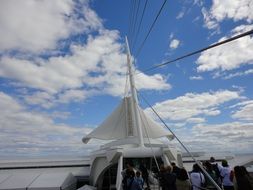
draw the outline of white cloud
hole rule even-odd
[[[79,128],[62,124],[58,124],[54,122],[53,117],[59,118],[59,113],[53,113],[52,116],[29,110],[13,98],[6,94],[0,91],[0,108],[1,106],[0,123],[1,138],[0,145],[0,154],[5,156],[5,153],[11,153],[18,154],[19,152],[28,153],[43,153],[47,152],[56,153],[66,153],[71,151],[76,152],[80,151],[84,146],[81,141],[81,139],[83,136],[91,131],[91,128]],[[62,115],[66,116],[65,111]]]
[[[235,77],[244,76],[248,75],[253,74],[253,69],[250,69],[243,72],[240,72],[232,73],[227,76],[222,77],[225,79],[230,79]]]
[[[205,27],[207,27],[209,29],[214,29],[218,28],[219,25],[218,24],[214,19],[213,21],[212,15],[204,8],[202,8],[201,12],[202,12],[204,19]]]
[[[87,78],[97,78],[89,76],[91,72],[96,72],[100,73],[107,72],[118,72],[122,67],[121,61],[125,55],[121,52],[119,43],[118,45],[116,41],[118,34],[114,31],[108,31],[95,38],[90,37],[87,44],[83,46],[77,45],[71,45],[71,55],[55,57],[51,57],[47,60],[42,59],[28,60],[15,58],[4,56],[0,61],[1,68],[0,69],[0,76],[14,80],[28,87],[42,90],[51,93],[56,93],[62,90],[69,89],[81,88]]]
[[[161,102],[157,103],[153,106],[155,110],[159,113],[163,119],[177,121],[187,120],[190,121],[197,117],[202,116],[214,116],[220,114],[219,106],[226,102],[236,99],[240,99],[239,93],[234,91],[222,90],[224,91],[211,92],[207,92],[199,94],[193,93],[188,93],[183,96],[178,97],[174,99]],[[152,112],[149,108],[145,110],[152,116]]]
[[[253,101],[245,101],[241,103],[236,106],[240,106],[239,110],[235,111],[235,113],[231,116],[236,119],[249,121],[253,121]]]
[[[192,76],[191,75],[190,80],[203,80],[203,77],[201,76]]]
[[[164,77],[160,74],[155,74],[151,76],[147,75],[143,73],[138,73],[140,74],[136,75],[136,85],[138,89],[149,90],[169,90],[171,87],[171,85],[167,83],[165,77]]]
[[[233,1],[229,0],[213,0],[213,2],[212,6],[208,12],[204,9],[202,9],[202,13],[204,16],[205,24],[207,28],[212,29],[217,28],[219,23],[226,19],[231,19],[234,21],[245,20],[249,23],[253,21],[253,2],[250,0],[237,0]]]
[[[185,121],[188,123],[202,123],[206,121],[204,118],[196,118],[192,117],[194,118],[190,118]]]
[[[183,18],[184,14],[185,16],[185,10],[183,9],[184,10],[180,11],[176,17],[176,19],[180,19]]]
[[[55,97],[51,94],[46,92],[40,91],[38,91],[34,93],[31,95],[27,95],[27,93],[24,97],[24,99],[27,104],[34,105],[39,105],[44,108],[49,108],[53,106],[54,105]]]
[[[64,39],[71,35],[96,29],[101,28],[102,24],[98,16],[88,7],[88,3],[83,2],[83,8],[79,8],[73,0],[57,0],[53,1],[47,0],[39,1],[27,0],[23,2],[12,0],[4,0],[0,2],[0,44],[0,50],[11,50],[15,49],[21,51],[37,53],[56,48],[57,43],[60,39]]]
[[[6,78],[14,80],[19,86],[32,88],[36,91],[34,94],[24,97],[27,103],[32,104],[39,104],[45,108],[51,107],[57,103],[67,103],[73,101],[80,101],[85,99],[91,95],[98,93],[109,94],[115,96],[121,96],[124,92],[126,68],[126,55],[123,51],[123,46],[118,42],[119,36],[117,31],[113,31],[101,30],[98,36],[93,37],[89,36],[87,44],[81,45],[70,45],[70,55],[50,57],[47,60],[38,58],[33,59],[33,60],[3,56],[0,60],[0,76]],[[170,89],[170,86],[162,75],[158,74],[149,76],[140,72],[136,79],[136,84],[139,89],[154,90],[159,90]]]
[[[198,67],[197,69],[199,73],[200,72],[216,70],[218,70],[218,69],[222,71],[230,70],[238,68],[243,65],[249,64],[253,64],[253,55],[252,51],[253,47],[253,38],[249,36],[247,36],[237,40],[209,50],[202,53],[201,54],[197,61]],[[232,36],[237,35],[241,33],[246,30],[252,29],[253,25],[242,25],[238,27],[237,27],[233,30],[232,31]],[[228,38],[226,37],[219,39],[219,42],[224,40]]]
[[[230,123],[216,124],[210,125],[212,124],[199,124],[195,126],[192,128],[192,132],[191,139],[188,138],[189,141],[195,141],[195,149],[199,146],[202,150],[207,148],[208,147],[210,152],[211,150],[216,151],[217,151],[217,149],[221,150],[240,151],[250,151],[252,150],[253,140],[253,123],[231,122]],[[187,142],[187,144],[191,144],[194,145],[194,142]],[[234,147],[238,147],[238,150],[235,150]],[[196,139],[197,140],[192,140],[192,139]]]
[[[180,43],[181,42],[177,39],[173,39],[170,44],[170,48],[173,49],[179,48],[178,47]]]
[[[221,124],[213,124],[199,123],[193,126],[192,128],[188,127],[174,127],[173,124],[168,126],[171,126],[179,139],[183,142],[190,151],[204,151],[208,149],[208,152],[216,152],[218,150],[224,153],[224,151],[243,153],[248,152],[252,152],[253,140],[253,123],[247,122],[249,123],[239,122],[225,122]],[[180,144],[176,141],[172,141],[174,144],[181,148]],[[237,149],[233,148],[237,146]]]
[[[173,39],[174,35],[174,33],[170,33],[169,38],[171,41]]]
[[[253,7],[253,2],[250,0],[239,0],[235,1],[225,0],[214,0],[213,3],[211,10],[211,12],[213,16],[216,20],[221,21],[227,18],[233,19],[235,21],[245,19],[249,22],[253,20],[253,15],[252,11]]]

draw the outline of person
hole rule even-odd
[[[242,170],[243,174],[243,176],[244,174],[250,183],[252,190],[253,190],[253,178],[252,177],[247,170],[245,166],[240,166]]]
[[[130,170],[129,174],[129,178],[128,176],[125,190],[142,190],[142,188],[138,182],[135,176],[135,174],[134,170]]]
[[[176,185],[176,176],[173,172],[172,174],[172,168],[171,166],[167,166],[166,169],[164,176],[165,182],[165,190],[177,190]]]
[[[244,169],[240,166],[236,166],[235,165],[234,170],[235,177],[233,181],[234,185],[234,189],[237,190],[252,190],[252,188],[249,180],[246,173],[245,173]]]
[[[144,185],[144,181],[141,175],[141,173],[142,172],[138,171],[136,173],[136,179],[142,189],[143,189]]]
[[[127,190],[128,189],[127,182],[130,177],[131,172],[134,171],[134,168],[132,163],[130,162],[129,161],[126,165],[126,169],[125,169],[121,172],[123,180],[122,178],[122,182],[123,190]]]
[[[166,182],[165,177],[166,170],[164,165],[163,164],[160,166],[160,170],[158,175],[159,183],[159,184],[162,189],[163,190],[167,189],[166,188],[165,180]]]
[[[142,177],[147,186],[147,189],[150,189],[149,179],[149,175],[148,170],[145,166],[143,161],[142,161],[139,168],[142,174]]]
[[[218,184],[217,181],[218,183],[218,177],[216,175],[215,171],[213,169],[213,165],[208,161],[207,160],[204,164],[204,165],[206,169],[206,171],[213,180]],[[212,190],[216,190],[216,188],[214,184],[212,182],[208,177],[205,178],[206,182],[206,188]]]
[[[176,181],[176,186],[178,190],[189,190],[191,187],[191,185],[187,171],[183,168],[179,171]]]
[[[203,174],[202,175],[201,170],[199,166],[197,165],[199,164],[195,164],[193,165],[193,169],[190,173],[190,179],[192,186],[192,190],[201,190],[202,187],[205,182],[205,178]]]
[[[223,167],[220,172],[220,174],[223,180],[222,179],[222,183],[224,190],[234,190],[233,183],[233,172],[231,168],[229,166],[227,161],[226,160],[222,160],[222,167]]]
[[[210,162],[212,165],[212,167],[214,171],[217,178],[217,181],[216,181],[220,188],[221,186],[222,188],[222,178],[220,174],[220,172],[222,168],[222,166],[217,163],[216,162],[216,161],[214,157],[210,157]]]
[[[171,163],[172,169],[172,173],[173,173],[177,176],[178,176],[180,172],[180,168],[177,166],[176,166],[175,162],[173,162]]]

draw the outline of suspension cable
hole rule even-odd
[[[246,32],[235,36],[222,41],[206,47],[195,51],[184,55],[179,57],[172,60],[167,61],[163,63],[156,65],[145,70],[142,72],[147,72],[158,68],[166,65],[177,61],[185,58],[205,51],[221,45],[235,40],[246,36],[249,35],[253,34],[253,30],[251,30]]]
[[[130,34],[129,38],[131,39],[129,39],[132,43],[130,44],[133,44],[133,39],[135,34],[136,28],[136,23],[138,19],[140,3],[141,0],[138,0],[137,10],[135,14],[133,26],[132,34]]]
[[[164,1],[157,15],[150,28],[145,38],[139,48],[136,54],[136,56],[137,58],[140,53],[148,37],[152,30],[162,11],[162,10],[164,7],[167,1],[168,0],[164,0]]]
[[[203,172],[218,190],[222,190],[212,178],[203,167],[199,162],[199,161],[196,160],[192,154],[181,141],[176,135],[167,125],[161,117],[157,112],[142,95],[143,94],[141,94],[136,90],[137,92],[142,98],[146,103],[152,110],[164,125],[172,134],[177,140],[185,150],[191,157],[194,161],[201,169]]]
[[[131,6],[129,14],[129,24],[128,33],[129,37],[132,31],[133,19],[135,11],[136,4],[136,0],[131,0]]]
[[[148,0],[146,0],[145,3],[144,8],[143,8],[141,17],[139,25],[137,30],[137,34],[135,35],[133,39],[133,43],[132,50],[134,50],[135,45],[139,35],[140,29],[142,23],[146,8]]]

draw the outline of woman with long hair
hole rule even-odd
[[[176,184],[177,190],[190,190],[191,186],[191,185],[187,171],[183,168],[181,168],[178,173],[177,180],[176,179]]]
[[[234,172],[235,176],[234,183],[235,190],[252,190],[252,188],[248,177],[247,176],[247,175],[244,170],[241,166],[235,166],[234,168]]]

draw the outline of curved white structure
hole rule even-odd
[[[168,166],[170,162],[174,162],[181,166],[182,166],[181,152],[174,147],[169,147],[156,139],[162,137],[166,137],[171,140],[174,136],[167,130],[151,119],[146,116],[143,110],[139,107],[136,92],[134,78],[131,65],[131,58],[129,49],[127,43],[128,55],[128,65],[131,93],[132,95],[124,98],[120,104],[106,120],[98,127],[89,134],[83,138],[83,142],[86,143],[92,138],[107,140],[111,140],[113,141],[101,146],[100,150],[93,152],[91,156],[90,180],[90,184],[97,187],[99,189],[121,189],[121,183],[122,179],[121,172],[128,161],[134,162],[135,166],[138,166],[141,162],[145,162],[148,167],[146,167],[150,170],[157,166],[157,160],[160,164],[162,162]]]

